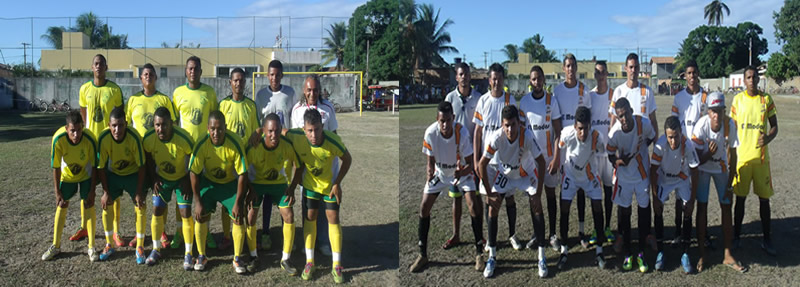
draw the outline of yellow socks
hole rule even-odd
[[[163,220],[163,215],[159,216],[153,215],[151,221],[151,238],[153,242],[153,250],[161,250],[161,243],[160,236],[164,229]]]
[[[257,238],[256,240],[257,232],[257,227],[254,222],[252,225],[248,224],[246,228],[247,242],[248,247],[251,258],[253,256],[257,256]]]
[[[285,221],[282,229],[283,231],[283,247],[281,261],[289,259],[293,244],[295,232],[294,225],[293,223],[285,223]]]
[[[185,245],[185,254],[191,254],[194,240],[194,223],[192,217],[186,218],[181,218],[183,224],[182,228],[183,238]]]
[[[138,248],[144,246],[145,228],[145,208],[141,207],[135,207],[136,217],[136,247]],[[160,233],[157,234],[160,235]]]
[[[206,244],[208,233],[208,222],[201,223],[199,222],[195,222],[195,226],[194,231],[195,238],[198,244],[197,247],[199,255],[206,255]]]
[[[67,209],[65,208],[57,207],[55,216],[54,225],[54,231],[53,244],[56,248],[60,248],[61,238],[63,231],[64,226],[67,213]],[[83,215],[83,209],[81,206],[81,211]]]
[[[84,200],[81,200],[80,204],[81,208],[80,207],[81,219],[81,229],[85,229],[85,225],[84,218],[85,217],[83,208],[84,202]]]
[[[95,219],[96,215],[94,206],[85,209],[85,217],[84,221],[88,236],[87,235],[88,243],[88,247],[92,249],[94,245],[95,227]]]
[[[122,196],[120,196],[114,201],[113,206],[113,233],[115,234],[119,234],[119,230],[121,214],[121,200]]]
[[[231,238],[231,219],[228,212],[226,208],[223,207],[221,212],[220,213],[222,224],[222,229],[224,238]]]
[[[329,224],[329,238],[331,247],[332,255],[333,267],[340,265],[341,255],[342,238],[341,231],[341,226],[338,224]]]
[[[102,210],[102,222],[104,230],[105,235],[106,243],[107,244],[114,246],[113,241],[113,232],[112,227],[114,220],[114,206],[107,206],[107,209]]]
[[[306,259],[307,257],[307,263],[314,263],[314,251],[316,236],[317,229],[316,224],[316,220],[311,221],[304,219],[304,224],[303,228],[305,247]]]
[[[241,256],[242,254],[244,242],[245,229],[244,225],[242,225],[234,223],[233,226],[233,234],[232,232],[234,251],[234,256]]]

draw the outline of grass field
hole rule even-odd
[[[209,264],[205,272],[186,272],[182,270],[183,249],[162,251],[163,259],[154,267],[135,265],[133,248],[119,248],[109,262],[89,262],[86,252],[86,241],[72,242],[67,239],[79,226],[78,196],[74,197],[70,206],[62,241],[61,254],[52,261],[44,262],[39,258],[51,243],[55,206],[49,157],[51,136],[64,122],[64,114],[24,114],[4,112],[0,115],[0,194],[4,195],[0,203],[0,285],[19,286],[29,282],[38,285],[246,285],[296,285],[305,283],[298,277],[288,277],[281,273],[279,268],[281,234],[280,217],[274,208],[271,225],[273,248],[267,252],[260,251],[261,269],[253,275],[237,276],[231,267],[232,250],[209,250]],[[337,114],[340,124],[339,133],[353,158],[353,164],[343,183],[343,199],[341,216],[343,239],[343,261],[346,282],[353,285],[398,285],[398,176],[398,117],[385,112],[366,112],[362,118],[356,113]],[[328,285],[334,284],[330,275],[331,259],[316,252],[317,269],[312,283]],[[128,200],[123,199],[121,233],[128,240],[135,234],[133,204]],[[291,256],[295,266],[300,271],[305,261],[301,225],[297,224],[295,244],[298,248]],[[95,248],[101,249],[104,243],[100,213],[98,206],[96,221]],[[211,222],[212,233],[220,239],[221,233],[219,215],[213,214]],[[152,203],[148,200],[146,252],[150,251],[150,218]],[[170,209],[166,230],[170,236],[175,229],[174,209]],[[300,204],[295,203],[295,221],[300,222]],[[97,207],[102,191],[98,189]]]
[[[794,285],[798,279],[800,246],[791,243],[800,236],[800,204],[794,180],[797,175],[800,146],[800,115],[796,112],[800,105],[800,97],[775,97],[779,122],[779,135],[770,145],[772,172],[775,194],[772,198],[772,238],[779,255],[773,257],[760,250],[761,230],[757,198],[752,194],[748,198],[743,229],[742,249],[733,253],[751,270],[745,274],[739,274],[722,264],[722,232],[720,228],[720,209],[716,197],[712,196],[709,203],[709,232],[713,236],[716,249],[710,251],[706,271],[697,275],[683,276],[679,264],[680,250],[666,247],[666,272],[654,272],[655,252],[650,252],[646,259],[652,270],[645,274],[633,271],[621,272],[621,259],[609,248],[604,248],[609,268],[600,271],[593,263],[595,250],[582,248],[577,241],[577,211],[572,203],[570,231],[570,255],[567,270],[559,272],[555,265],[558,254],[548,247],[546,253],[550,275],[545,279],[538,279],[536,252],[529,250],[516,251],[510,247],[505,208],[501,209],[498,237],[498,265],[493,279],[484,279],[481,272],[474,271],[473,247],[466,243],[446,251],[440,247],[452,233],[451,212],[452,199],[444,195],[439,197],[433,209],[429,239],[429,265],[422,273],[411,274],[407,270],[418,255],[417,240],[418,213],[425,178],[425,156],[421,152],[421,142],[424,131],[436,118],[435,105],[404,106],[400,122],[400,175],[402,179],[400,187],[400,281],[402,286],[425,285],[443,285],[462,286],[485,285],[510,286],[540,284],[568,286],[597,285],[714,285],[718,286],[737,285]],[[527,198],[517,193],[517,231],[519,238],[527,241],[533,234]],[[672,103],[672,97],[660,96],[655,99],[658,106],[657,115],[661,132]],[[674,195],[665,208],[665,235],[669,238],[674,232]],[[464,210],[461,225],[461,242],[473,241],[468,213]],[[590,232],[593,227],[590,208],[587,203],[586,229]],[[690,253],[694,264],[699,257],[694,244]],[[617,229],[616,207],[611,227]],[[636,235],[636,219],[632,219],[632,235]],[[484,235],[487,230],[484,222]]]

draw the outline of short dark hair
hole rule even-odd
[[[630,110],[631,108],[629,101],[626,98],[622,97],[618,99],[617,100],[614,104],[614,108],[617,109],[623,109]]]
[[[502,119],[507,120],[515,119],[519,120],[519,112],[516,106],[514,105],[508,105],[503,108],[502,113]]]
[[[267,122],[271,121],[275,121],[278,125],[278,128],[281,129],[281,125],[280,118],[277,114],[273,112],[274,113],[270,113],[264,117],[262,124],[262,126],[266,126]]]
[[[142,71],[144,71],[145,69],[149,69],[154,73],[152,74],[156,74],[156,71],[154,67],[151,63],[147,63],[142,66]],[[141,78],[141,73],[140,76]]]
[[[566,53],[562,61],[562,66],[564,66],[566,65],[566,61],[570,59],[577,63],[577,61],[574,54],[570,53]]]
[[[283,71],[283,67],[282,63],[278,60],[271,60],[268,65],[268,69],[270,68],[274,68],[279,69],[282,73]]]
[[[599,65],[604,67],[607,72],[607,62],[603,60],[599,60],[601,61],[596,61],[595,65]]]
[[[187,66],[189,62],[194,62],[195,64],[198,68],[202,68],[201,60],[199,57],[195,56],[190,56],[187,60],[186,62]]]
[[[73,110],[69,112],[68,112],[66,116],[66,123],[67,125],[72,124],[74,125],[79,124],[83,124],[83,120],[82,116],[79,111],[80,110]]]
[[[694,67],[696,71],[700,72],[699,71],[699,68],[695,60],[691,60],[691,59],[687,61],[685,65],[685,69],[688,70],[689,67]]]
[[[469,67],[466,63],[462,62],[460,62],[455,64],[455,70],[461,69],[465,72],[468,73],[470,72],[470,68]]]
[[[677,116],[668,116],[666,120],[664,126],[665,132],[667,128],[677,132],[681,132],[682,128],[680,122],[680,121]]]
[[[501,74],[505,79],[505,71],[502,65],[501,65],[497,63],[493,63],[489,68],[489,73],[486,75],[491,76],[491,72],[495,72],[497,74]]]
[[[443,101],[441,102],[440,102],[437,108],[437,110],[439,113],[446,114],[453,114],[453,110],[451,102]]]
[[[97,54],[93,57],[93,59],[96,58],[100,58],[104,64],[107,64],[107,61],[104,55],[99,53]]]
[[[529,74],[535,71],[536,71],[540,74],[544,75],[543,69],[538,65],[533,65],[535,66],[531,67]]]
[[[626,58],[626,63],[625,61],[626,65],[629,60],[635,60],[638,64],[639,62],[639,58],[637,54],[635,53],[629,53]]]
[[[242,77],[246,77],[245,71],[241,68],[237,67],[230,72],[231,79],[232,78],[234,74],[238,73],[242,74]]]
[[[758,76],[759,76],[759,72],[756,66],[751,65],[747,65],[749,66],[746,66],[743,72],[743,74],[750,70],[754,71],[755,75]]]
[[[162,106],[163,107],[159,107],[155,110],[154,115],[156,117],[160,117],[163,119],[172,121],[171,120],[171,114],[167,108]]]
[[[218,110],[214,110],[209,113],[209,119],[208,117],[209,124],[211,120],[214,119],[223,123],[225,123],[225,118],[224,114],[220,111]]]
[[[114,108],[113,108],[109,115],[110,118],[113,118],[118,120],[120,119],[125,120],[125,112],[123,107],[122,106],[118,106]]]
[[[321,124],[322,122],[322,118],[319,112],[315,109],[307,109],[304,113],[303,117],[304,121],[304,123],[313,124],[311,125]]]
[[[584,106],[579,106],[576,111],[575,114],[575,122],[579,122],[585,125],[587,125],[591,124],[591,110],[588,108]]]

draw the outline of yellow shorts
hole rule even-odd
[[[754,192],[759,198],[768,199],[774,194],[772,184],[770,168],[769,162],[751,161],[742,164],[737,167],[737,176],[733,181],[733,187],[735,195],[743,197],[749,194],[751,181]]]

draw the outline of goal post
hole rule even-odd
[[[318,75],[320,80],[320,85],[321,97],[327,97],[330,102],[346,111],[355,110],[359,110],[359,116],[362,116],[363,108],[361,104],[363,97],[363,71],[336,71],[334,72],[283,72],[282,84],[293,88],[297,97],[303,97],[303,84],[307,75]],[[254,101],[258,91],[269,87],[268,72],[253,72],[251,82]]]

